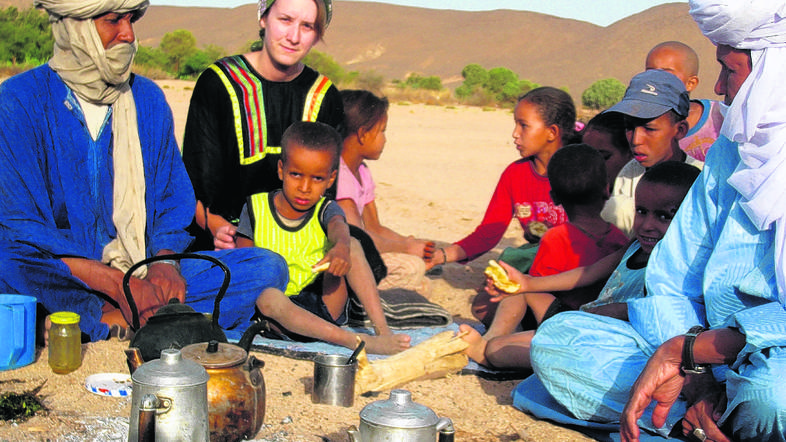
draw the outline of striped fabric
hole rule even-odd
[[[267,153],[281,154],[281,146],[268,146],[266,119],[262,80],[257,76],[253,74],[254,70],[241,55],[223,58],[210,67],[219,77],[226,88],[232,105],[235,124],[235,132],[238,144],[240,163],[244,165],[251,164],[265,157]],[[320,74],[306,96],[302,118],[303,121],[316,121],[324,98],[332,83],[328,78]],[[248,134],[247,139],[243,134]]]

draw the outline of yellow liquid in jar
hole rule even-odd
[[[75,370],[81,366],[82,359],[81,350],[81,332],[76,324],[70,325],[52,324],[49,333],[49,364],[53,372],[59,374],[66,374]]]

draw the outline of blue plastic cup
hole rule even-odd
[[[22,367],[33,362],[35,355],[36,311],[36,297],[21,295],[0,294],[0,342],[4,343],[0,347],[0,371]]]

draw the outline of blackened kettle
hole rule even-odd
[[[148,258],[133,265],[125,274],[123,280],[123,287],[132,315],[132,327],[135,333],[130,343],[129,348],[138,348],[144,362],[159,358],[161,351],[170,348],[181,348],[194,343],[212,341],[227,342],[227,337],[218,323],[220,312],[220,302],[229,286],[230,276],[229,268],[216,258],[206,255],[187,253],[160,255]],[[129,283],[132,274],[139,267],[163,260],[180,260],[182,259],[201,259],[210,261],[223,271],[224,277],[223,282],[215,299],[213,313],[210,319],[204,314],[196,311],[191,307],[181,303],[174,297],[167,305],[160,307],[156,313],[150,317],[145,325],[140,327],[138,309],[131,293]]]

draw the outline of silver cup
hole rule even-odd
[[[314,382],[312,394],[312,401],[316,403],[349,407],[353,406],[354,400],[355,375],[357,370],[357,360],[352,364],[347,364],[347,356],[337,355],[317,355],[314,360]]]

